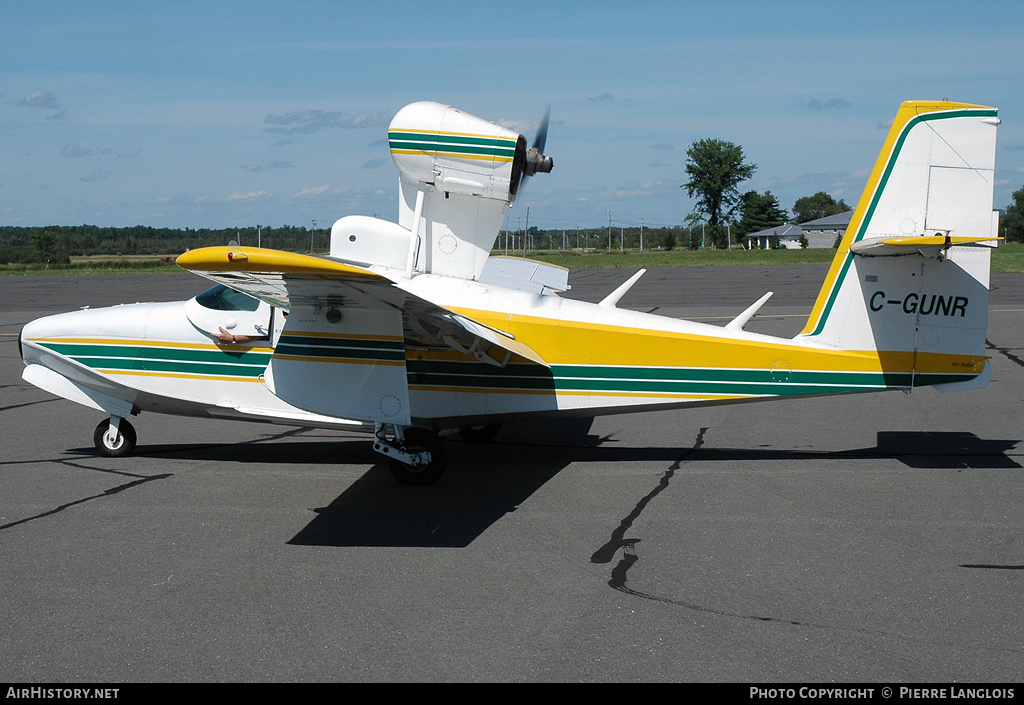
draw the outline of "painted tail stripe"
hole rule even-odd
[[[915,115],[902,127],[893,147],[889,153],[886,165],[875,186],[869,203],[861,216],[859,204],[849,228],[856,228],[855,234],[849,241],[850,229],[845,236],[836,259],[843,257],[840,270],[831,283],[825,282],[828,288],[828,297],[820,308],[817,301],[803,334],[817,335],[822,332],[836,298],[853,260],[854,254],[848,249],[850,245],[863,239],[866,233],[889,178],[897,162],[904,143],[911,130],[916,124],[930,121],[971,116],[986,117],[996,117],[997,111],[990,109],[979,108],[969,109],[951,110]],[[847,250],[845,255],[840,254],[845,246]]]

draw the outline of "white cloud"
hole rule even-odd
[[[802,101],[801,106],[814,110],[826,110],[850,107],[851,103],[844,99],[838,98],[834,98],[823,102],[816,99],[812,99],[808,101]]]
[[[25,105],[45,108],[50,109],[55,109],[59,108],[58,101],[54,95],[45,91],[41,91],[28,94],[19,103]]]
[[[236,192],[226,198],[227,201],[231,202],[256,200],[268,196],[268,192],[264,190],[259,190],[246,193]]]
[[[311,133],[328,128],[356,129],[368,127],[376,127],[387,126],[390,122],[390,116],[383,113],[376,113],[369,111],[363,111],[354,115],[342,112],[328,112],[316,109],[312,109],[279,115],[270,114],[265,117],[264,123],[274,126],[265,128],[266,132],[281,134]]]
[[[241,166],[243,170],[256,172],[271,169],[279,169],[292,168],[293,166],[291,162],[283,161],[278,161],[268,162],[265,160],[259,160],[259,161],[248,163]]]

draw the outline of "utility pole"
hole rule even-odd
[[[608,234],[608,253],[610,254],[611,250],[612,234],[612,212],[614,211],[609,210],[608,213],[609,217]]]
[[[526,248],[529,237],[529,207],[527,207],[526,220],[526,230],[524,234],[524,240],[523,238],[524,248],[524,252],[523,256],[526,257]]]
[[[508,256],[508,236],[509,216],[506,212],[505,227],[505,255]]]
[[[644,251],[643,250],[643,218],[641,218],[640,221],[640,252]]]
[[[310,221],[312,224],[311,235],[310,254],[314,253],[313,252],[314,244],[314,238],[316,226],[316,220],[314,219]]]

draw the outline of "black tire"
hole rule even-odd
[[[106,436],[109,426],[109,420],[102,421],[96,428],[94,434],[94,445],[101,456],[108,457],[124,457],[131,454],[137,442],[137,437],[135,429],[126,419],[122,419],[118,426],[118,435],[116,441],[113,445],[108,444]]]
[[[442,440],[433,432],[426,429],[416,428],[410,428],[405,431],[405,450],[414,453],[426,450],[431,453],[431,460],[429,464],[420,468],[414,468],[395,458],[388,458],[390,472],[399,483],[406,485],[420,486],[431,485],[437,482],[444,473],[447,463],[447,454]]]
[[[459,435],[467,441],[484,442],[492,440],[500,431],[502,427],[499,423],[489,425],[464,427],[459,430]]]

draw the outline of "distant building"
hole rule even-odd
[[[806,238],[809,249],[833,248],[838,238],[843,235],[852,217],[853,210],[833,215],[803,223],[799,225],[788,224],[746,235],[748,249],[769,249],[772,238],[778,238],[780,246],[790,249],[799,249],[801,237]]]

